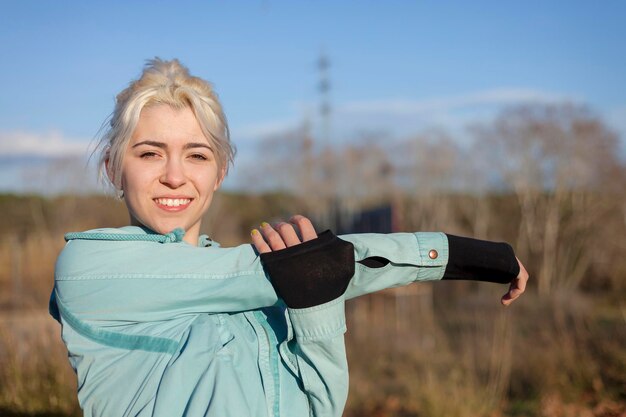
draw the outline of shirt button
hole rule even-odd
[[[431,249],[428,254],[429,258],[434,260],[435,259],[438,257],[438,252],[436,251],[437,250]]]

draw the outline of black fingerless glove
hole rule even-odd
[[[519,275],[520,267],[513,250],[509,244],[502,242],[493,242],[451,235],[446,235],[448,239],[449,255],[449,260],[442,280],[473,280],[500,283],[509,283]]]
[[[319,234],[317,238],[282,250],[261,254],[260,257],[265,270],[269,276],[276,291],[290,308],[306,308],[322,304],[336,299],[346,291],[349,282],[355,272],[354,255],[354,249],[352,244],[336,237],[331,231],[327,230]]]

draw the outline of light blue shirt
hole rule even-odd
[[[62,336],[78,379],[78,397],[85,416],[123,416],[258,417],[341,416],[348,393],[348,375],[343,335],[345,331],[344,300],[382,289],[442,278],[448,258],[447,237],[442,233],[359,234],[339,236],[354,245],[355,261],[371,257],[383,257],[390,262],[382,268],[370,268],[356,262],[355,272],[344,296],[323,305],[304,309],[288,309],[278,298],[251,244],[225,249],[201,236],[198,248],[181,241],[179,234],[157,235],[143,228],[130,226],[117,229],[99,229],[88,232],[68,235],[68,243],[58,258],[55,271],[55,284],[51,299],[51,314],[62,323]],[[434,248],[439,256],[432,260],[428,254]]]

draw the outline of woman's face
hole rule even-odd
[[[223,173],[218,171],[217,163],[212,149],[193,113],[191,108],[175,109],[167,105],[157,105],[142,109],[138,123],[125,152],[122,166],[121,183],[132,224],[145,226],[158,233],[165,234],[178,227],[185,229],[185,241],[193,245],[197,244],[202,217],[209,207],[214,193],[218,188],[223,178]]]

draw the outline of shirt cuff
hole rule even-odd
[[[448,240],[445,234],[440,232],[418,232],[413,234],[417,241],[417,253],[418,259],[417,263],[419,266],[416,281],[422,281],[441,280],[444,274],[445,268],[449,261],[449,255]]]
[[[298,309],[288,308],[291,323],[296,340],[300,343],[315,342],[330,339],[340,335],[346,332],[345,309],[345,303],[344,296],[340,296],[334,300],[312,307]]]

